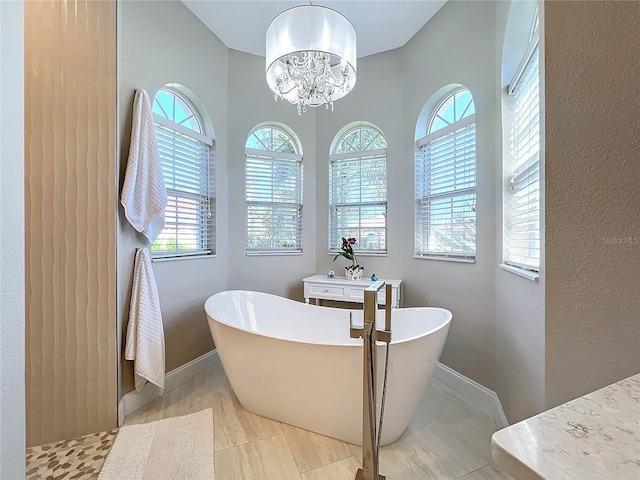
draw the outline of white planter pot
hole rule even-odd
[[[362,277],[364,271],[364,267],[360,266],[355,267],[349,266],[345,268],[345,276],[347,280],[360,280]]]

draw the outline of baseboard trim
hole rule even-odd
[[[165,391],[169,391],[208,369],[218,357],[218,351],[215,349],[165,374]],[[134,390],[124,395],[118,405],[118,426],[122,426],[127,415],[159,397],[159,392],[157,387],[152,384],[147,383],[140,392]]]
[[[494,392],[443,364],[439,361],[434,372],[434,377],[452,389],[461,394],[465,401],[475,408],[494,419],[495,423],[500,429],[509,426],[509,424],[497,394]]]

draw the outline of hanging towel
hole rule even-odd
[[[125,359],[134,361],[135,388],[139,392],[147,381],[152,383],[159,387],[161,395],[164,389],[165,367],[165,347],[163,325],[157,288],[151,265],[150,255],[147,248],[137,249],[135,259],[133,284],[125,349]]]
[[[167,202],[167,195],[159,152],[151,106],[147,93],[143,90],[139,90],[135,93],[132,121],[132,127],[130,147],[121,199],[126,218],[136,230],[144,234],[152,244],[164,226],[164,213]]]

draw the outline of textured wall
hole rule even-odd
[[[204,105],[213,123],[215,139],[216,196],[217,200],[216,223],[216,257],[154,262],[153,268],[157,283],[165,331],[167,373],[211,350],[213,345],[204,310],[204,303],[208,297],[226,288],[228,259],[227,234],[227,190],[228,58],[229,52],[226,46],[210,31],[180,1],[126,1],[119,3],[119,101],[118,105],[119,125],[118,137],[120,141],[118,179],[123,182],[130,140],[132,103],[135,89],[145,89],[151,98],[164,84],[177,83],[190,89]],[[133,272],[133,262],[136,248],[149,245],[145,238],[131,227],[119,206],[118,229],[118,339],[121,344],[126,333]],[[133,389],[133,363],[122,359],[119,391],[120,397]],[[124,349],[119,345],[118,353]]]
[[[24,319],[24,194],[23,171],[24,142],[23,138],[24,44],[16,39],[22,38],[24,29],[24,11],[22,2],[0,2],[0,109],[0,479],[19,479],[25,477],[25,389],[24,366],[25,362],[24,347],[25,334]]]
[[[551,407],[640,371],[640,102],[640,2],[547,2],[545,6],[546,74],[546,247],[547,267],[546,324],[546,404]]]
[[[35,445],[106,429],[116,425],[115,246],[115,138],[116,104],[115,35],[116,18],[115,1],[35,1],[25,2],[25,78],[26,300],[26,360],[27,444]]]

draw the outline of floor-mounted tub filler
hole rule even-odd
[[[354,327],[352,315],[350,319],[350,338],[363,338],[363,377],[362,462],[363,466],[357,472],[355,480],[387,480],[379,472],[379,450],[381,439],[388,375],[389,345],[391,341],[391,326],[392,322],[391,311],[392,289],[391,285],[387,286],[385,294],[385,323],[384,330],[377,330],[377,317],[378,309],[377,300],[378,292],[384,285],[384,281],[376,281],[364,290],[364,298],[363,322],[362,327]],[[385,357],[382,394],[379,421],[376,414],[378,410],[376,401],[377,367],[376,347],[378,340],[387,344]]]
[[[210,328],[223,366],[232,387],[242,406],[250,412],[357,445],[363,445],[363,340],[349,337],[349,310],[311,305],[264,293],[245,291],[224,291],[211,296],[205,305]],[[392,443],[402,435],[410,422],[440,356],[450,326],[451,312],[439,308],[419,307],[394,309],[391,325],[393,337],[390,347],[387,392],[381,445]],[[376,380],[379,386],[383,380],[385,343],[377,342]],[[363,311],[353,311],[353,325],[363,325]],[[384,330],[385,313],[378,310],[376,323],[379,330]],[[381,405],[382,388],[376,390],[376,405]]]

